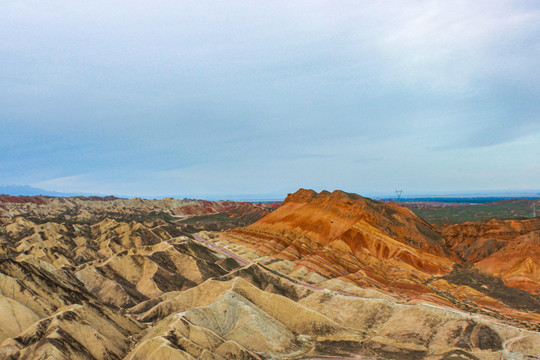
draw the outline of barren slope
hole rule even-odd
[[[257,222],[245,228],[231,230],[223,234],[219,239],[225,243],[240,243],[251,249],[257,256],[265,256],[295,262],[295,267],[286,271],[290,273],[301,273],[303,269],[312,270],[326,277],[344,277],[359,284],[395,290],[408,294],[432,292],[421,284],[433,275],[441,275],[450,271],[454,259],[445,246],[444,239],[428,224],[407,209],[388,204],[381,203],[353,194],[336,191],[332,193],[322,192],[318,194],[310,190],[300,190],[296,193],[288,196],[280,208]]]
[[[445,226],[442,230],[442,234],[447,238],[453,251],[465,261],[469,263],[474,263],[477,268],[484,272],[501,278],[506,285],[527,291],[533,294],[540,294],[540,218],[521,220],[498,220],[494,219],[486,222],[472,223]]]
[[[540,333],[529,330],[540,318],[535,312],[536,299],[527,293],[529,305],[518,312],[498,297],[499,285],[472,268],[452,267],[457,259],[448,251],[446,242],[434,229],[407,210],[378,203],[352,194],[300,191],[286,201],[282,207],[251,226],[222,234],[190,235],[173,223],[153,218],[144,202],[134,199],[127,214],[147,214],[143,221],[127,221],[123,219],[98,219],[88,206],[71,215],[77,217],[86,210],[94,219],[90,224],[67,221],[30,221],[18,207],[19,217],[3,216],[0,225],[0,359],[87,359],[91,360],[210,359],[312,359],[320,358],[407,359],[533,359],[540,351]],[[508,267],[494,266],[502,275],[519,282],[534,276],[512,262]],[[537,242],[532,231],[514,243],[520,254]],[[494,252],[476,265],[489,267],[491,259],[504,258],[513,254]],[[456,309],[476,305],[475,312]],[[29,207],[33,217],[37,208]]]

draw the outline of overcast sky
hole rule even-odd
[[[341,189],[366,195],[389,193],[400,187],[405,193],[441,193],[456,191],[540,189],[540,3],[536,1],[231,1],[48,1],[0,0],[0,184],[26,184],[50,190],[140,196],[178,195],[208,197],[235,195],[284,194],[300,188]]]

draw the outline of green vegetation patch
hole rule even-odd
[[[502,219],[523,219],[530,218],[532,214],[531,206],[527,203],[490,203],[486,204],[450,206],[437,208],[410,208],[413,212],[431,224],[443,224],[448,223],[453,224],[476,221],[482,221],[495,218]]]

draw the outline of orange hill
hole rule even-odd
[[[534,294],[540,294],[540,218],[521,220],[498,220],[494,219],[483,223],[468,223],[446,226],[442,232],[453,251],[465,261],[474,263],[477,268],[484,272],[501,278],[507,286],[518,288]]]
[[[434,275],[442,275],[449,272],[455,259],[445,246],[444,238],[428,224],[408,209],[391,204],[378,202],[361,196],[340,191],[317,193],[311,190],[302,189],[288,196],[279,208],[262,219],[247,227],[228,231],[223,236],[226,241],[241,242],[252,248],[255,253],[279,259],[294,261],[297,267],[292,271],[313,270],[326,277],[343,277],[356,283],[383,288],[392,288],[402,292],[426,293],[431,291],[421,283]]]

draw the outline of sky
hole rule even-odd
[[[181,1],[100,1],[0,1],[0,184],[28,185],[54,191],[141,196],[181,196],[209,198],[250,196],[278,197],[301,188],[353,191],[364,195],[391,194],[398,188],[405,194],[442,194],[450,192],[515,191],[540,189],[540,1],[300,1]]]

